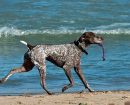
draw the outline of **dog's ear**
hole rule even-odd
[[[83,33],[79,39],[80,44],[81,43],[84,42],[86,33],[87,32]]]
[[[79,39],[79,41],[80,43],[85,42],[90,42],[90,38],[91,40],[94,36],[95,38],[95,33],[91,32],[86,32],[84,33],[83,33]]]

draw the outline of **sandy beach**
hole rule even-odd
[[[49,95],[45,94],[41,95],[31,95],[15,96],[0,96],[0,105],[130,105],[130,92],[128,91],[118,91],[110,92],[112,91],[108,91],[106,92],[102,92],[86,93],[81,93],[83,94],[77,93],[67,93],[61,94]]]

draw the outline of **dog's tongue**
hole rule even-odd
[[[99,44],[99,45],[102,49],[103,56],[102,57],[103,61],[107,60],[105,58],[105,53],[103,44]]]

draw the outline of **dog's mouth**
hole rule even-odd
[[[102,44],[103,42],[103,38],[101,37],[95,37],[94,39],[94,43],[97,44]]]

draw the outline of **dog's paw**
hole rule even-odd
[[[95,92],[94,91],[93,89],[86,89],[84,90],[83,90],[79,93],[86,93],[87,91],[91,92]]]
[[[1,84],[5,82],[4,79],[4,78],[0,80],[0,84]]]
[[[0,80],[0,84],[4,83],[3,82],[3,80]]]
[[[62,88],[62,93],[69,88],[66,86]]]
[[[93,89],[89,89],[89,92],[94,92],[94,90]]]
[[[56,93],[49,92],[48,95],[54,95]]]

